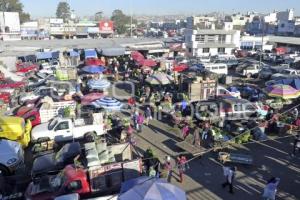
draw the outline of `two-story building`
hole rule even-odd
[[[186,55],[191,57],[196,56],[213,56],[219,54],[232,54],[232,52],[235,48],[239,48],[240,42],[240,31],[230,29],[218,30],[207,29],[197,30],[187,29],[185,32]]]
[[[12,40],[21,40],[21,35],[20,22],[19,13],[17,12],[0,12],[0,40],[5,40],[3,41]]]

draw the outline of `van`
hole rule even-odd
[[[228,73],[228,66],[226,64],[220,63],[212,63],[214,64],[208,63],[210,64],[204,64],[204,68],[209,71],[217,74],[223,74],[227,75]]]
[[[31,127],[31,123],[28,119],[25,123],[25,121],[23,118],[19,117],[1,116],[0,119],[0,138],[4,138],[10,140],[19,142],[23,147],[27,147],[30,141],[30,133],[32,126]]]

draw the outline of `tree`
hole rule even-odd
[[[7,12],[18,12],[20,17],[20,22],[22,23],[30,20],[30,14],[24,12],[23,9],[24,6],[23,5],[19,0],[0,0],[0,11]]]
[[[69,18],[70,20],[71,14],[70,5],[66,2],[65,1],[61,1],[61,3],[60,1],[57,7],[56,14],[57,19],[58,18],[62,18],[64,21],[65,23]]]
[[[116,30],[118,34],[122,34],[126,33],[127,28],[126,25],[130,24],[130,16],[125,15],[122,11],[117,9],[118,10],[114,10],[111,17],[111,20],[114,21],[114,24],[116,28]]]

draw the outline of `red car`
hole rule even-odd
[[[37,64],[27,63],[19,63],[17,64],[16,65],[16,69],[17,69],[16,71],[20,73],[26,73],[34,71],[36,71],[40,68],[39,67]]]

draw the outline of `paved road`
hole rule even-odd
[[[189,163],[190,169],[188,170],[183,185],[177,182],[178,177],[175,172],[172,182],[185,190],[190,200],[212,200],[216,199],[245,200],[251,200],[260,199],[261,193],[267,180],[274,176],[279,176],[281,180],[278,190],[277,199],[286,200],[293,200],[300,199],[300,154],[297,158],[292,158],[287,154],[291,151],[293,139],[289,137],[276,140],[273,140],[262,143],[254,143],[231,148],[228,150],[233,151],[247,153],[253,155],[254,159],[254,166],[249,166],[237,165],[238,169],[236,178],[235,189],[235,194],[229,194],[227,190],[222,188],[221,184],[224,180],[222,166],[216,159],[216,153],[205,154],[201,159],[196,159]],[[162,160],[167,155],[171,155],[174,159],[179,153],[186,153],[176,146],[176,142],[180,140],[179,130],[174,129],[168,123],[156,120],[152,120],[149,126],[144,128],[143,132],[136,135],[137,147],[141,152],[145,151],[148,147],[152,148],[157,156]],[[118,94],[125,95],[126,91],[118,89]]]

